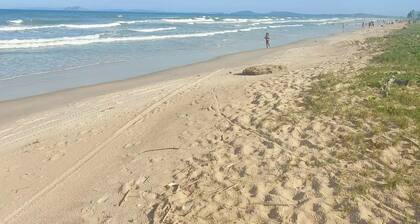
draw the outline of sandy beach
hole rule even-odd
[[[68,90],[55,93],[0,103],[0,223],[278,223],[381,223],[403,217],[402,209],[415,214],[414,208],[402,199],[392,208],[374,198],[358,201],[358,208],[346,213],[337,204],[335,173],[346,165],[316,166],[317,162],[322,163],[330,159],[329,151],[337,149],[328,144],[340,134],[348,131],[349,127],[331,118],[305,116],[305,95],[322,74],[332,72],[345,74],[364,68],[374,54],[364,44],[369,37],[380,37],[402,28],[403,23],[339,34],[324,38],[307,40],[276,48],[253,51],[220,57],[210,61],[172,69],[133,79]],[[263,75],[243,75],[242,71],[252,65],[257,72],[264,70]]]

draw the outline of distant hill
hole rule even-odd
[[[250,16],[259,15],[259,13],[256,13],[252,11],[240,11],[236,12],[230,13],[230,15],[241,16]]]
[[[88,10],[79,6],[73,6],[71,7],[67,7],[61,10],[68,11],[86,11]]]
[[[125,13],[123,12],[136,13],[162,13],[162,11],[152,10],[133,9],[128,10],[124,9],[109,9],[105,10],[101,10],[101,11],[108,12],[120,12]]]
[[[386,17],[388,16],[369,14],[362,13],[346,14],[307,14],[288,12],[271,12],[270,15],[280,16],[291,17],[329,17],[333,16],[342,17],[360,17],[364,18],[373,17]]]

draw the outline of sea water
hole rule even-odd
[[[282,45],[307,38],[322,37],[343,31],[343,23],[345,31],[358,29],[366,18],[324,16],[320,17],[235,16],[224,14],[184,14],[162,13],[104,12],[52,11],[0,10],[0,101],[20,98],[83,86],[124,79],[170,68],[207,60],[222,55],[265,47],[264,38],[266,32],[270,33],[272,40],[272,46]]]

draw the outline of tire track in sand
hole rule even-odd
[[[45,117],[39,119],[34,122],[30,120],[31,128],[26,124],[21,125],[13,129],[11,128],[0,131],[0,148],[5,147],[11,144],[22,141],[22,140],[42,134],[53,129],[58,127],[56,126],[65,126],[72,123],[79,118],[85,116],[84,113],[92,108],[81,110],[76,113],[66,114],[66,115],[71,117],[62,120],[55,118],[63,115],[63,113],[58,113],[50,115],[44,115]],[[132,97],[134,95],[140,96],[144,94],[156,91],[160,91],[164,88],[160,87],[156,88],[143,89],[137,92],[129,93]],[[101,99],[96,106],[99,107],[105,106],[107,102],[113,99],[119,97],[114,97],[104,102]],[[176,84],[171,83],[169,84],[165,84],[171,87]],[[20,137],[9,140],[8,139],[15,137],[21,135]],[[38,121],[42,121],[37,124],[33,124]],[[47,119],[51,120],[43,121]],[[128,103],[127,101],[123,103]],[[6,132],[11,132],[9,134]]]
[[[43,196],[55,189],[59,185],[62,183],[72,175],[80,170],[84,164],[88,162],[104,149],[107,145],[111,143],[125,131],[129,128],[137,123],[142,121],[145,115],[149,113],[159,106],[163,103],[167,101],[174,96],[183,91],[189,89],[223,70],[221,69],[214,72],[204,76],[192,83],[188,83],[175,90],[162,98],[150,106],[146,108],[139,114],[128,122],[123,126],[116,131],[105,141],[96,147],[89,153],[79,160],[71,167],[64,172],[63,174],[56,178],[49,184],[43,188],[37,193],[24,203],[18,208],[3,220],[4,223],[10,223],[18,217],[25,209]]]

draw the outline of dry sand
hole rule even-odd
[[[304,94],[319,75],[331,71],[362,69],[371,57],[363,44],[367,37],[383,36],[402,25],[337,35],[322,39],[305,41],[269,50],[242,53],[221,58],[208,62],[176,69],[155,76],[67,91],[0,104],[0,223],[368,223],[383,223],[398,217],[398,208],[386,208],[373,199],[360,202],[354,211],[346,212],[336,206],[335,172],[339,167],[317,167],[313,163],[327,159],[330,141],[347,128],[336,121],[295,115],[294,111],[302,111]],[[244,76],[239,74],[243,69],[253,65],[262,65],[268,75]],[[414,209],[403,204],[401,209]],[[374,214],[384,214],[380,218]]]

